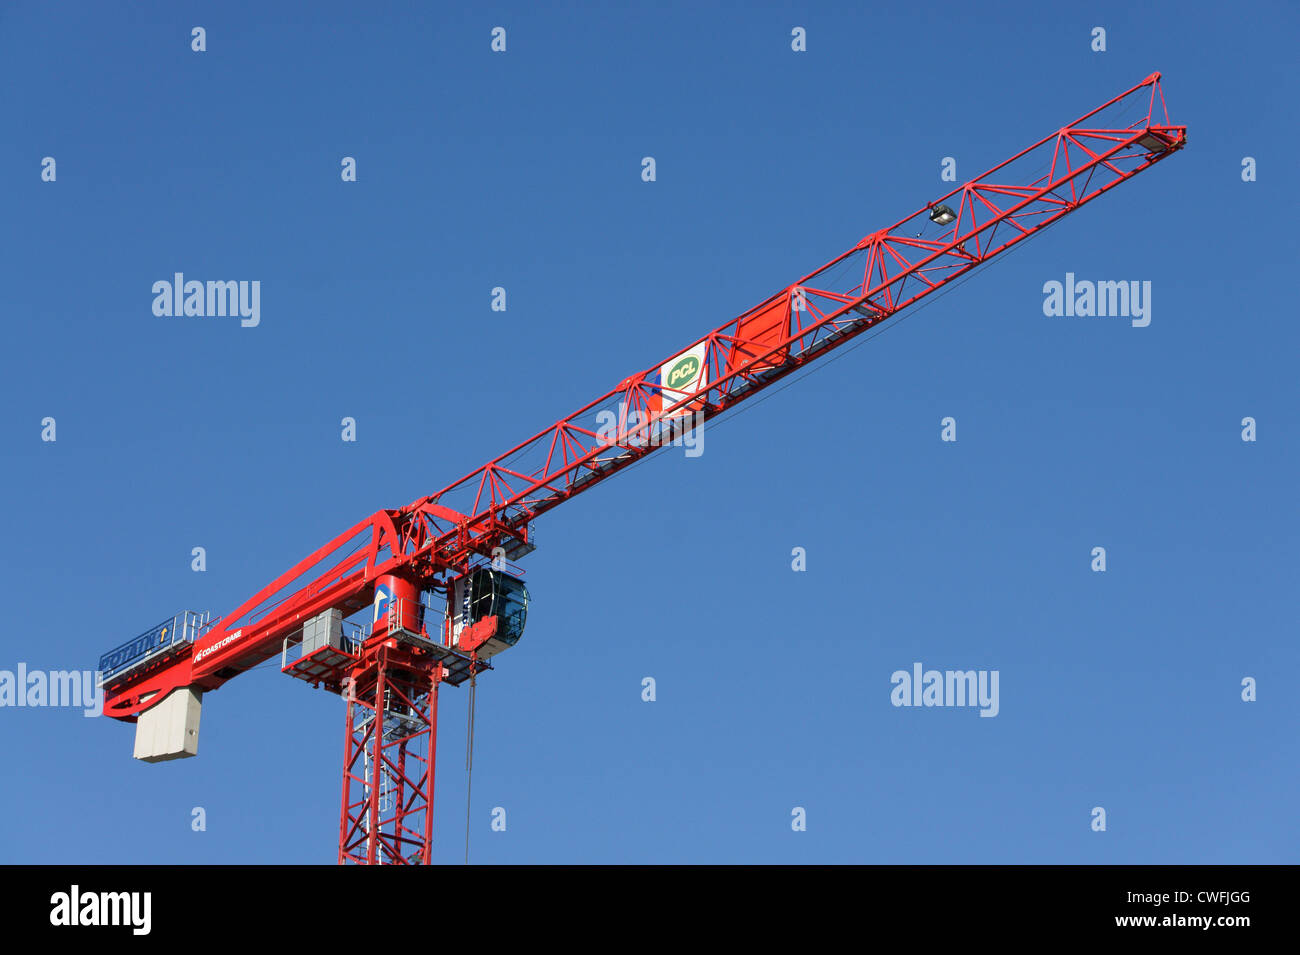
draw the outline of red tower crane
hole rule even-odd
[[[529,596],[512,562],[534,550],[534,519],[667,444],[683,442],[699,426],[825,355],[1184,147],[1187,128],[1170,124],[1157,72],[1140,83],[889,227],[867,235],[846,251],[670,357],[622,381],[590,403],[450,485],[399,509],[378,511],[311,553],[228,614],[214,620],[186,610],[100,658],[106,714],[137,725],[135,756],[150,761],[195,755],[202,694],[280,653],[282,672],[346,697],[346,721],[338,862],[422,864],[430,861],[438,693],[443,682],[459,686],[491,667],[490,658],[519,641]]]

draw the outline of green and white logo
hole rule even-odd
[[[684,385],[689,385],[695,382],[699,376],[700,364],[699,359],[693,355],[687,355],[674,364],[669,371],[663,386],[681,391]]]

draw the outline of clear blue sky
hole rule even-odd
[[[669,450],[544,517],[527,573],[534,600],[526,635],[480,686],[472,854],[477,862],[1297,862],[1296,379],[1294,74],[1295,7],[1289,4],[745,4],[611,5],[42,3],[0,8],[0,264],[3,531],[0,589],[8,615],[0,668],[93,668],[100,654],[182,607],[225,613],[310,550],[370,513],[436,490],[944,191],[939,161],[953,155],[964,180],[1159,69],[1174,122],[1190,126],[1188,149],[1089,206],[869,344],[707,433],[701,458]],[[131,760],[132,728],[61,709],[0,709],[0,860],[28,862],[333,862],[336,844],[343,704],[269,667],[205,697],[199,758],[151,766]],[[153,316],[151,284],[174,274],[261,281],[261,325]],[[1042,285],[1065,277],[1152,282],[1152,323],[1044,316]],[[925,667],[1000,671],[1000,712],[891,706],[892,672]],[[465,833],[464,693],[444,694],[434,859],[459,862]],[[356,157],[359,182],[340,182],[341,157]],[[358,443],[340,441],[341,417],[357,418]],[[939,441],[942,417],[957,418],[958,442]],[[488,830],[492,807],[507,808],[507,832]],[[790,51],[792,27],[807,28],[808,52]],[[207,548],[208,572],[190,571],[192,547]],[[488,50],[496,25],[508,29],[506,54]],[[641,157],[656,157],[658,182],[641,181]],[[57,443],[39,440],[43,417],[57,418]],[[1090,571],[1092,547],[1107,548],[1107,572]],[[207,53],[189,49],[194,25],[207,29]],[[509,292],[504,315],[489,308],[494,285]],[[1092,27],[1107,29],[1107,52],[1090,51]],[[791,571],[791,548],[807,548],[807,572]],[[1242,678],[1258,680],[1258,702],[1240,700]],[[1089,829],[1093,806],[1106,807],[1107,832]],[[1240,440],[1244,416],[1258,420],[1258,442]],[[641,702],[642,677],[657,679],[657,702]],[[1244,156],[1257,158],[1258,182],[1241,181]],[[190,831],[193,806],[206,808],[207,832]],[[57,159],[57,182],[40,181],[44,156]],[[807,832],[790,829],[794,806],[807,809]]]

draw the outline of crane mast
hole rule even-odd
[[[668,444],[683,442],[701,425],[845,344],[1177,151],[1186,144],[1186,127],[1171,125],[1157,72],[1140,83],[890,226],[868,234],[843,253],[667,358],[621,380],[600,397],[436,493],[397,509],[377,511],[303,558],[228,614],[214,620],[187,610],[105,655],[100,663],[107,716],[137,724],[136,756],[148,762],[195,755],[202,694],[279,654],[283,672],[341,695],[348,700],[338,862],[428,864],[430,854],[439,686],[471,682],[522,634],[529,598],[514,562],[535,549],[534,519]]]

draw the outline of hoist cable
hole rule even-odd
[[[468,710],[467,717],[466,761],[467,783],[465,842],[465,855],[464,864],[468,865],[469,855],[471,813],[472,771],[476,700],[476,659],[471,665],[471,684],[467,699]]]

